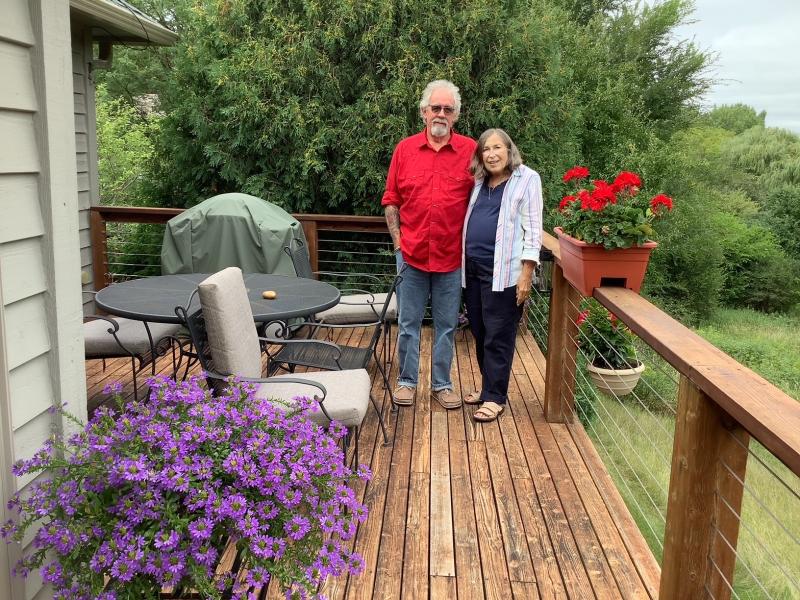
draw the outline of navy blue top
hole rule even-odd
[[[493,266],[497,227],[499,214],[503,193],[507,180],[493,188],[489,187],[487,177],[481,188],[468,222],[465,240],[465,253],[467,258],[483,264]]]

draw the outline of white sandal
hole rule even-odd
[[[505,409],[505,405],[492,402],[484,402],[480,408],[475,412],[474,417],[475,421],[480,422],[490,422],[495,420],[502,414]]]

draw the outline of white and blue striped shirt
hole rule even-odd
[[[503,193],[496,231],[492,291],[498,292],[517,284],[523,260],[529,260],[538,263],[541,240],[543,203],[541,180],[538,173],[521,164],[512,174],[506,185]],[[482,179],[475,182],[466,214],[462,236],[462,288],[466,284],[464,270],[465,257],[464,251],[467,226],[483,182]]]

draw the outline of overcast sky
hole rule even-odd
[[[706,105],[743,103],[767,112],[766,126],[786,128],[800,134],[800,28],[800,0],[695,0],[696,9],[692,18],[695,22],[680,28],[676,33],[682,38],[693,39],[702,48],[717,53],[717,60],[711,74],[719,81],[706,96]]]

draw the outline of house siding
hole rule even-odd
[[[90,160],[87,138],[78,139],[74,123],[83,122],[88,128],[85,99],[76,100],[73,88],[74,66],[70,58],[71,39],[68,3],[51,3],[46,0],[3,0],[3,18],[0,22],[0,72],[4,73],[0,94],[0,190],[0,340],[0,505],[4,508],[11,493],[30,484],[30,479],[16,480],[9,475],[10,465],[16,460],[30,457],[62,421],[47,409],[66,401],[81,418],[85,418],[85,378],[82,341],[80,287],[80,252],[75,240],[88,241],[88,233],[79,236],[78,225],[88,221],[79,217],[78,170],[88,179]],[[4,545],[0,553],[0,598],[15,600],[51,597],[51,592],[35,575],[24,582],[9,575],[18,548]]]
[[[95,290],[93,271],[90,224],[90,207],[100,205],[96,129],[95,94],[89,62],[92,56],[92,44],[88,29],[82,26],[80,22],[73,21],[71,42],[72,53],[73,108],[75,123],[76,169],[78,180],[78,195],[80,246],[80,259],[83,291],[90,292]],[[92,296],[88,293],[83,295],[83,311],[86,316],[95,312]]]

